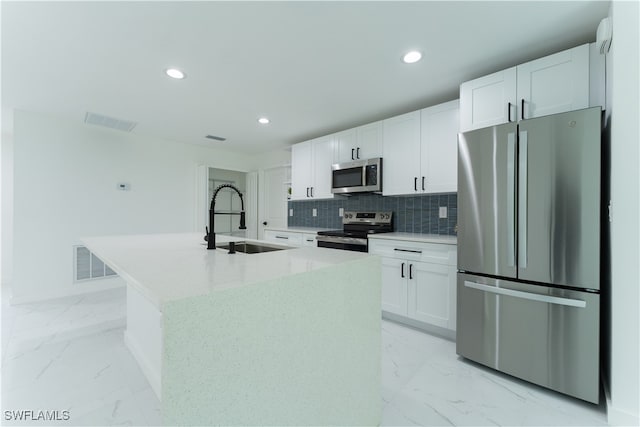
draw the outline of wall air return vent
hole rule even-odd
[[[136,122],[128,121],[90,112],[85,113],[85,123],[94,125],[101,126],[126,132],[130,132],[134,129],[137,124]]]
[[[94,254],[89,251],[85,246],[74,246],[74,281],[78,282],[114,276],[118,275],[110,268]]]

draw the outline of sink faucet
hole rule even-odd
[[[232,184],[222,184],[215,189],[210,206],[209,217],[209,225],[205,239],[208,242],[207,249],[216,249],[214,227],[214,217],[216,214],[214,210],[216,199],[218,192],[224,188],[229,188],[237,192],[240,198],[241,204],[241,212],[221,212],[217,214],[240,215],[240,222],[239,229],[243,230],[247,228],[245,222],[245,215],[243,197],[242,193]]]

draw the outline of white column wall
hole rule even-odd
[[[640,425],[639,407],[640,361],[640,321],[638,313],[640,304],[639,264],[640,259],[639,244],[639,176],[638,169],[640,164],[639,149],[640,140],[639,125],[639,78],[640,74],[639,63],[639,2],[613,1],[612,6],[613,29],[612,48],[606,60],[610,62],[611,96],[611,195],[613,207],[613,221],[611,225],[611,312],[610,387],[611,400],[608,410],[608,420],[610,425]]]

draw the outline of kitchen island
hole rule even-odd
[[[207,250],[200,233],[85,238],[82,242],[127,282],[127,327],[125,341],[161,400],[163,422],[167,425],[266,425],[377,425],[380,421],[380,308],[381,280],[380,259],[376,256],[314,247],[296,248],[256,254],[229,254],[227,249]],[[217,244],[244,239],[218,235]]]

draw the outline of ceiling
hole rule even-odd
[[[133,134],[254,153],[290,146],[294,143],[457,98],[459,83],[594,39],[597,25],[608,14],[609,2],[587,1],[438,2],[434,1],[273,2],[2,2],[2,132],[11,133],[13,108],[44,113],[83,123],[86,111],[137,122]],[[402,63],[401,56],[411,48],[424,52],[423,61],[410,65]],[[178,67],[188,74],[184,80],[174,80],[163,74],[167,67]],[[259,116],[268,116],[272,122],[266,126],[256,123]],[[228,138],[224,143],[204,138],[208,134]]]

